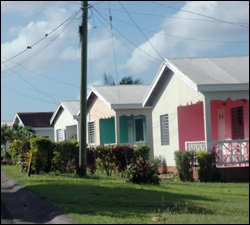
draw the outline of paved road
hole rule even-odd
[[[19,224],[78,224],[67,216],[59,209],[55,206],[39,196],[30,191],[18,184],[14,180],[7,178],[1,170],[1,224],[12,224],[10,223]]]
[[[13,224],[11,215],[10,214],[6,208],[3,202],[1,200],[1,224]]]

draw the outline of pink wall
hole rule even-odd
[[[203,102],[199,102],[194,104],[185,106],[179,106],[177,110],[178,112],[178,120],[179,140],[179,148],[182,152],[185,148],[185,141],[205,141],[204,126],[203,106]]]
[[[179,150],[183,151],[185,148],[185,141],[205,141],[204,126],[204,121],[203,102],[199,102],[194,104],[185,106],[180,106],[177,108],[178,114],[178,120],[179,142]],[[225,109],[225,126],[226,138],[230,140],[232,137],[231,113],[231,109],[235,107],[243,106],[244,118],[244,133],[245,139],[249,139],[249,101],[245,101],[239,100],[234,101],[229,98],[225,101],[219,100],[213,100],[210,102],[211,110],[211,122],[212,136],[212,140],[218,140],[218,124],[217,111],[220,107]]]
[[[217,110],[220,108],[224,108],[225,110],[226,131],[226,138],[230,140],[231,138],[232,140],[232,124],[231,119],[232,121],[231,114],[231,109],[235,107],[238,107],[243,106],[244,118],[244,133],[245,139],[249,139],[249,101],[245,101],[239,100],[234,101],[229,98],[225,101],[227,102],[220,100],[212,100],[211,103],[211,118],[212,136],[212,140],[218,140],[218,125]]]

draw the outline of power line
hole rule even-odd
[[[19,63],[15,62],[11,60],[10,62],[18,66],[27,71],[31,73],[36,74],[42,77],[46,78],[59,84],[67,85],[72,87],[77,88],[79,89],[80,87],[75,85],[71,83],[60,81],[54,79],[42,73],[37,72],[33,71]],[[1,54],[2,57],[5,58],[6,58],[6,57]]]
[[[127,10],[130,14],[146,16],[159,17],[163,17],[163,18],[167,17],[169,19],[173,19],[188,20],[196,22],[196,21],[203,22],[208,22],[217,23],[221,21],[211,20],[203,19],[193,18],[183,17],[171,16],[164,14],[155,14],[151,13],[139,12]],[[114,9],[111,11],[117,12],[126,13],[122,10]],[[107,8],[99,7],[97,8],[100,10],[107,10]],[[234,22],[236,23],[244,25],[249,25],[246,23]]]
[[[160,59],[161,57],[164,62],[164,57],[163,57],[152,43],[150,40],[144,33],[137,24],[134,20],[130,15],[126,9],[120,1],[119,2],[119,3],[124,10],[127,14],[130,19],[137,28],[139,31],[145,38],[148,42],[152,48],[158,55],[159,57],[160,55]]]
[[[183,12],[192,14],[197,15],[204,17],[220,22],[233,25],[238,26],[239,26],[244,28],[249,27],[244,24],[240,24],[242,23],[228,21],[216,18],[216,17],[211,16],[195,12],[187,10],[185,10],[171,6],[162,4],[165,6],[171,9],[178,10],[176,11],[181,11]],[[151,2],[154,3],[154,1]]]
[[[151,55],[139,47],[128,38],[124,35],[117,29],[113,26],[113,29],[118,33],[126,40],[137,49],[139,50],[152,59],[156,62],[158,62],[162,63],[162,60],[155,57]],[[109,24],[109,23],[105,17],[94,7],[93,8],[97,13],[105,22]]]
[[[59,103],[52,102],[54,101],[49,101],[44,99],[38,98],[40,97],[35,97],[34,95],[30,95],[21,91],[13,89],[7,85],[6,84],[2,84],[4,88],[5,87],[7,90],[7,91],[11,92],[11,93],[16,95],[20,97],[20,93],[22,97],[23,95],[24,97],[24,95],[28,97],[30,99],[36,100],[37,102],[37,100],[41,101],[55,105]]]
[[[10,67],[5,64],[5,65],[8,69],[14,73],[25,83],[29,86],[33,88],[35,90],[42,94],[50,99],[53,99],[56,103],[56,105],[58,101],[54,97],[49,95],[46,93],[42,91],[26,80],[20,75],[15,71],[10,68]]]
[[[0,63],[5,63],[22,54],[30,49],[42,41],[46,38],[51,34],[54,32],[66,23],[67,21],[72,20],[73,17],[72,16],[68,18],[62,23],[49,32],[45,34],[46,35],[31,45],[30,46],[26,46],[28,47],[17,54],[9,58],[2,62]],[[75,13],[77,14],[81,11],[79,10]]]
[[[201,39],[189,37],[183,36],[181,36],[173,34],[165,33],[164,31],[164,34],[158,32],[158,34],[166,36],[170,36],[171,37],[185,39],[194,41],[207,42],[222,43],[226,43],[239,44],[246,43],[249,41],[236,41],[220,40],[215,40]],[[113,17],[113,20],[126,24],[130,26],[134,26],[133,27],[135,26],[132,24],[117,18]],[[143,27],[140,26],[140,29],[151,32],[152,33],[157,33],[157,31],[154,31],[150,29]]]
[[[116,77],[117,88],[118,100],[119,104],[120,102],[120,95],[118,81],[119,83],[118,75],[117,64],[115,50],[114,37],[113,32],[112,17],[111,12],[110,1],[109,3],[109,16],[110,26],[112,37],[113,54],[113,55],[115,67]]]

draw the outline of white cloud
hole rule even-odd
[[[162,30],[153,35],[149,40],[160,53],[164,57],[189,57],[205,55],[208,51],[216,49],[224,45],[221,43],[196,41],[170,36],[173,35],[183,37],[187,37],[195,39],[212,40],[216,41],[220,40],[235,41],[239,41],[248,39],[248,28],[217,21],[211,19],[211,22],[205,22],[194,20],[173,20],[166,19],[162,24]],[[196,2],[187,1],[182,10],[191,11],[211,16],[226,21],[244,23],[248,23],[249,17],[249,2],[237,2],[201,1]],[[156,63],[149,58],[139,50],[135,49],[132,53],[130,58],[127,61],[127,67],[131,72],[138,73],[146,71]],[[188,13],[179,10],[174,16],[177,17],[181,17],[204,20],[209,20],[209,18],[201,17],[201,16]],[[162,60],[147,42],[143,42],[139,47],[152,56]]]
[[[1,13],[7,13],[11,12],[18,13],[25,13],[24,16],[31,15],[33,13],[32,10],[30,10],[31,5],[34,5],[34,3],[32,3],[29,1],[1,1]]]
[[[60,53],[66,47],[65,43],[68,43],[71,37],[76,33],[77,29],[76,25],[71,23],[69,27],[62,26],[52,33],[49,33],[50,32],[60,25],[68,18],[72,15],[72,13],[62,8],[56,7],[50,7],[45,11],[44,16],[45,19],[37,21],[32,21],[27,24],[23,27],[10,27],[9,32],[17,31],[16,38],[8,42],[2,43],[1,46],[2,53],[6,59],[16,55],[27,48],[27,46],[32,45],[43,38],[48,32],[49,35],[30,49],[25,52],[17,57],[13,58],[13,61],[19,63],[25,63],[31,69],[38,69],[47,66],[55,60],[57,60]],[[12,66],[10,63],[7,65]]]

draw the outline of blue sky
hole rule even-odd
[[[120,80],[124,76],[131,76],[136,79],[140,79],[145,84],[151,84],[164,58],[203,57],[214,57],[244,55],[249,55],[249,1],[243,1],[186,1],[136,1],[130,2],[88,1],[91,6],[89,10],[88,55],[88,86],[102,84],[104,73],[113,77],[115,81]],[[60,1],[56,2],[40,1],[23,1],[13,2],[1,1],[1,121],[13,120],[15,112],[38,112],[55,111],[60,101],[65,100],[74,100],[80,98],[80,48],[78,32],[78,27],[81,21],[80,1]],[[112,31],[109,19],[110,14],[112,18]],[[25,50],[28,46],[33,48]]]

